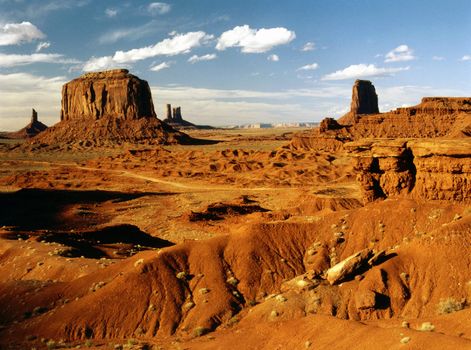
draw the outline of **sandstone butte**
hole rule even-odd
[[[32,146],[45,145],[59,147],[66,145],[72,145],[89,147],[128,143],[173,144],[171,143],[188,143],[191,139],[186,135],[175,130],[158,119],[154,110],[150,88],[147,82],[131,74],[125,68],[100,72],[87,73],[65,84],[62,89],[61,113],[60,117],[61,121],[31,141]]]

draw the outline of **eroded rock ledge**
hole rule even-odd
[[[369,202],[379,198],[385,198],[393,196],[410,196],[421,199],[434,200],[471,201],[471,140],[467,139],[453,140],[436,140],[363,140],[347,143],[343,146],[353,158],[354,168],[357,173],[357,179],[362,188],[364,201]]]

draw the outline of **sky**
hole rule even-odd
[[[367,79],[373,82],[379,97],[380,112],[416,104],[425,96],[471,96],[471,1],[467,0],[289,0],[249,0],[227,1],[215,0],[133,1],[85,0],[0,0],[0,130],[18,130],[29,122],[32,107],[38,111],[40,120],[51,126],[59,121],[62,85],[86,72],[126,67],[133,74],[150,83],[157,116],[163,119],[165,103],[181,106],[183,118],[194,123],[221,126],[262,122],[316,122],[326,117],[338,117],[348,111],[352,85],[356,79]]]

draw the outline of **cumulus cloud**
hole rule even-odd
[[[62,76],[50,77],[38,76],[27,73],[14,73],[10,74],[0,74],[0,95],[2,98],[2,103],[0,103],[0,130],[18,130],[29,122],[31,114],[31,108],[35,108],[38,112],[41,121],[50,125],[59,121],[61,92],[62,85],[66,82],[66,78]]]
[[[11,67],[27,65],[35,63],[44,63],[67,64],[72,64],[81,63],[77,60],[65,58],[63,54],[54,54],[56,53],[47,54],[37,53],[28,55],[12,54],[4,54],[0,53],[0,67]]]
[[[279,56],[275,54],[271,54],[273,55],[269,55],[267,58],[267,60],[275,62],[278,62],[279,60]]]
[[[282,27],[272,28],[253,29],[246,25],[241,26],[237,26],[232,29],[222,33],[217,42],[216,49],[221,51],[231,47],[240,47],[242,52],[247,53],[263,53],[268,51],[277,46],[287,44],[296,38],[295,32]]]
[[[339,70],[329,74],[325,75],[321,80],[339,80],[352,79],[372,77],[377,77],[390,76],[397,72],[409,70],[409,67],[389,68],[377,67],[373,64],[365,65],[367,64],[359,64],[357,65],[351,65],[342,70]]]
[[[208,61],[213,60],[217,58],[217,55],[215,54],[207,54],[201,56],[195,55],[191,56],[188,60],[188,62],[193,64],[194,63],[202,61]]]
[[[40,31],[36,26],[29,22],[23,22],[19,23],[7,23],[0,27],[0,46],[12,45],[16,45],[36,40],[45,38],[45,34]]]
[[[170,62],[162,62],[161,64],[155,65],[150,68],[151,71],[157,72],[164,69],[168,68],[172,65],[171,64]]]
[[[171,56],[188,53],[194,48],[198,47],[212,39],[213,35],[209,35],[202,31],[190,32],[183,34],[178,34],[170,38],[165,39],[153,45],[127,51],[116,51],[113,56],[93,57],[85,63],[83,70],[86,71],[98,70],[113,67],[120,66],[149,58],[163,55],[166,56]]]
[[[304,52],[311,51],[315,50],[315,43],[313,42],[308,42],[303,46],[304,47],[300,50]]]
[[[155,15],[160,15],[168,13],[171,9],[171,5],[166,3],[160,2],[153,2],[149,4],[147,8],[150,14]]]
[[[107,8],[105,11],[105,15],[110,18],[116,17],[118,13],[118,10],[113,8]]]
[[[464,61],[470,61],[471,59],[471,55],[465,55],[459,60]]]
[[[300,71],[304,70],[306,71],[310,70],[314,70],[318,68],[320,66],[316,63],[312,63],[312,64],[305,65],[297,69],[297,71]]]
[[[408,61],[416,59],[416,58],[413,54],[413,50],[406,45],[400,45],[386,54],[385,57],[386,58],[384,62],[388,63],[391,62],[401,62]]]
[[[51,42],[40,42],[37,46],[36,48],[36,52],[38,52],[42,50],[43,49],[49,48],[51,44],[49,43]]]

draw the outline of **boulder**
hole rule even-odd
[[[367,248],[356,253],[348,257],[334,266],[327,270],[325,276],[328,282],[333,285],[347,279],[354,277],[358,270],[367,265],[368,260],[373,256],[373,251]]]

